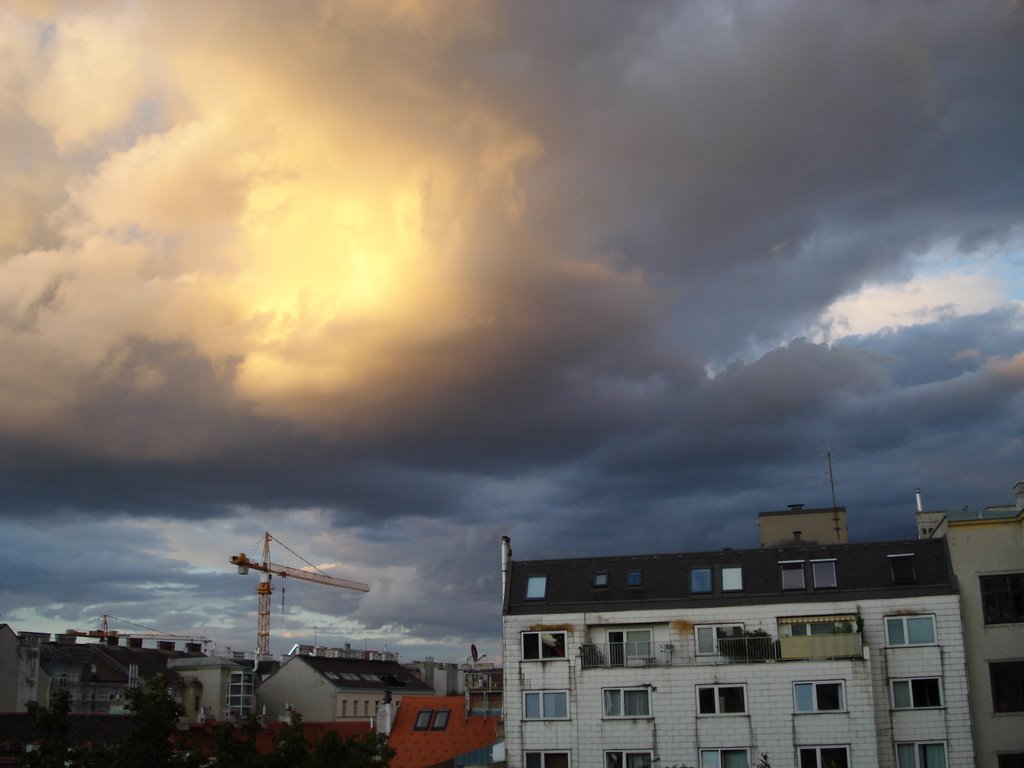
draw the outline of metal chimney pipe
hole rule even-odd
[[[509,536],[503,535],[501,538],[501,571],[502,601],[504,601],[504,597],[506,593],[507,581],[509,564],[511,560],[512,553],[511,548],[511,541]]]
[[[921,491],[920,487],[915,489],[916,511],[919,512],[923,512],[923,505]]]

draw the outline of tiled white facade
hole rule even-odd
[[[505,664],[505,725],[509,768],[524,766],[524,751],[568,751],[572,768],[602,768],[606,751],[650,752],[657,766],[697,766],[702,749],[740,748],[749,750],[750,764],[756,766],[762,752],[768,755],[772,768],[798,767],[798,747],[847,746],[850,766],[894,768],[896,742],[944,742],[949,768],[973,768],[974,762],[959,601],[956,595],[920,597],[662,610],[512,615],[503,617],[503,649]],[[761,629],[777,639],[779,617],[858,614],[863,624],[861,656],[838,660],[739,662],[696,654],[694,626],[742,623],[747,631]],[[606,644],[608,629],[650,628],[659,658],[644,666],[585,667],[579,648],[584,643]],[[793,683],[812,681],[843,681],[846,706],[841,712],[795,713]],[[941,676],[942,707],[894,711],[889,680]],[[936,643],[930,645],[887,647],[884,617],[894,615],[934,615]],[[652,705],[649,718],[610,719],[603,717],[603,688],[650,688]],[[718,684],[745,685],[746,714],[697,715],[697,687]],[[523,720],[523,691],[569,691],[568,720]],[[566,658],[531,660],[522,658],[522,632],[566,632]]]

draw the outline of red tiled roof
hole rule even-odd
[[[494,744],[498,741],[496,717],[474,715],[466,718],[464,696],[417,696],[403,699],[399,705],[388,741],[389,746],[396,752],[391,762],[391,768],[427,768],[447,764],[459,755]],[[449,709],[450,713],[445,730],[414,730],[418,715],[423,710],[441,711]]]

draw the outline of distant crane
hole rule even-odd
[[[272,576],[291,577],[307,581],[364,592],[371,591],[368,584],[330,576],[306,561],[273,536],[268,531],[264,533],[262,561],[258,562],[250,559],[243,553],[231,556],[230,562],[237,566],[238,574],[246,575],[250,568],[262,572],[256,590],[258,597],[258,616],[257,655],[269,655],[271,598],[272,590]],[[270,562],[270,543],[273,539],[283,547],[315,570],[309,571]]]
[[[123,637],[130,639],[149,639],[163,641],[185,641],[189,643],[209,644],[210,640],[204,636],[174,634],[152,629],[139,624],[134,625],[150,631],[144,632],[135,632],[110,629],[108,619],[130,624],[134,623],[105,613],[101,618],[101,625],[99,629],[83,631],[68,628],[63,634],[76,637],[106,639]]]

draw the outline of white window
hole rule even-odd
[[[639,718],[650,717],[651,711],[650,688],[614,688],[603,690],[603,710],[605,718]]]
[[[742,590],[742,567],[724,567],[721,569],[722,591],[738,591]]]
[[[594,587],[608,587],[608,579],[609,575],[608,572],[596,572],[594,578]]]
[[[799,768],[849,768],[848,748],[844,746],[827,746],[823,747],[799,747]]]
[[[925,678],[895,679],[890,681],[892,698],[892,705],[894,709],[938,708],[942,706],[941,693],[941,678],[937,677]]]
[[[713,749],[713,750],[700,750],[700,768],[749,768],[749,753],[747,749]]]
[[[562,631],[538,632],[526,632],[522,633],[523,660],[538,660],[562,658],[566,658],[566,632]]]
[[[845,711],[845,704],[844,685],[843,681],[826,681],[824,682],[806,682],[794,683],[794,708],[796,712],[801,713],[836,711]]]
[[[525,768],[570,768],[569,752],[524,752],[524,758]]]
[[[697,686],[698,713],[702,715],[741,714],[746,714],[745,699],[745,685],[716,685],[712,686]]]
[[[811,561],[813,584],[815,589],[836,588],[837,586],[835,563],[834,559],[822,560]]]
[[[695,627],[696,654],[701,655],[719,654],[720,641],[741,639],[743,635],[743,624],[723,624],[721,625],[699,625]]]
[[[898,768],[947,768],[945,744],[941,742],[915,742],[913,743],[897,743],[896,748]]]
[[[605,768],[650,768],[653,761],[653,753],[650,751],[605,751]]]
[[[623,666],[647,664],[653,659],[652,630],[646,629],[614,630],[609,630],[607,634],[608,643],[609,661],[611,666]]]
[[[527,580],[526,597],[527,600],[540,600],[546,598],[546,592],[547,576],[541,575],[536,576],[529,576]]]
[[[780,561],[783,590],[790,590],[805,589],[804,561]]]
[[[889,617],[885,619],[888,645],[894,646],[935,644],[935,633],[934,616],[928,615],[926,616],[909,616]]]
[[[568,691],[524,691],[523,719],[568,719]]]

